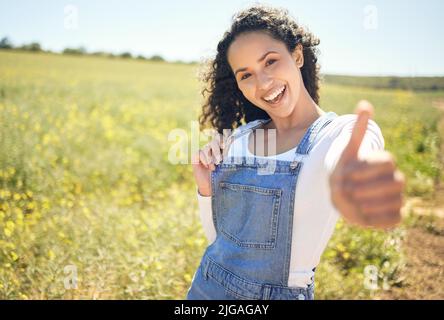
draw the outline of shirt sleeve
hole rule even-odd
[[[327,177],[329,177],[336,165],[342,153],[350,139],[353,128],[356,122],[357,115],[354,115],[343,127],[338,135],[333,141],[328,150],[324,161],[324,165],[327,173]],[[360,147],[358,151],[358,159],[362,159],[366,155],[376,150],[384,150],[385,146],[385,142],[380,128],[375,121],[369,118],[367,129]],[[340,216],[339,212],[332,204],[336,214]]]
[[[204,196],[199,193],[198,188],[196,188],[196,191],[201,222],[204,232],[210,244],[215,240],[216,236],[216,232],[213,220],[212,213],[212,206],[211,204],[212,196]]]

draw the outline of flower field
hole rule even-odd
[[[183,299],[207,244],[199,219],[195,186],[190,165],[172,163],[167,159],[173,142],[169,137],[170,131],[180,128],[191,134],[191,123],[197,120],[201,105],[200,86],[197,79],[198,66],[192,65],[94,57],[0,51],[0,299]],[[434,199],[436,185],[444,182],[439,155],[442,138],[439,133],[440,109],[433,107],[435,101],[444,101],[444,91],[413,91],[356,87],[326,83],[321,88],[321,108],[341,114],[352,113],[356,102],[362,98],[368,99],[375,107],[375,120],[381,127],[387,149],[395,155],[400,170],[405,173],[407,182],[406,198],[418,198],[426,202]],[[405,281],[403,271],[408,261],[403,249],[404,238],[415,216],[415,207],[409,207],[402,225],[394,231],[386,232],[352,227],[340,221],[319,266],[316,276],[316,299],[378,299],[384,291],[392,287],[403,288]]]

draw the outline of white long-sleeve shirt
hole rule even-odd
[[[321,256],[333,232],[340,214],[331,202],[328,178],[349,140],[356,120],[356,114],[345,114],[337,117],[317,135],[309,154],[305,159],[301,170],[299,174],[295,197],[290,268],[288,286],[293,287],[305,287],[312,282],[313,268],[317,266]],[[380,127],[370,118],[367,130],[358,153],[358,158],[374,150],[383,150],[385,144]],[[199,211],[202,225],[207,238],[210,244],[216,239],[216,233],[212,218],[211,196],[202,196],[197,192]],[[234,140],[229,149],[227,156],[245,156],[262,158],[250,153],[248,149],[248,133]],[[295,148],[272,157],[277,160],[283,160],[292,161],[295,153]],[[254,126],[260,120],[256,120],[243,125],[241,128]]]

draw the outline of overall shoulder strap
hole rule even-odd
[[[262,124],[267,122],[271,120],[269,119],[257,119],[259,120],[255,120],[248,123],[247,124],[235,129],[230,136],[234,138],[232,139],[236,139],[244,135],[261,126]]]
[[[318,133],[334,119],[338,116],[335,112],[329,111],[331,112],[327,112],[314,121],[307,130],[300,143],[296,151],[296,156],[304,157],[308,154]]]

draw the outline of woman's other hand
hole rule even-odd
[[[193,173],[197,184],[199,193],[203,196],[212,196],[211,185],[211,171],[215,170],[215,165],[219,164],[227,154],[230,145],[232,140],[229,136],[224,138],[224,135],[216,132],[211,142],[208,143],[192,156]]]

